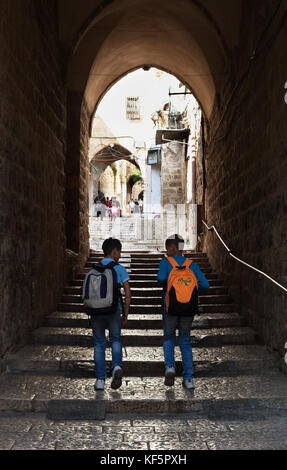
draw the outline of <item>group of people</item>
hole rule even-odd
[[[113,222],[117,217],[122,217],[122,211],[120,206],[120,202],[118,201],[116,197],[108,198],[110,197],[105,197],[103,193],[100,191],[94,200],[95,206],[95,211],[96,217],[102,221],[108,212],[108,215]],[[142,199],[136,200],[138,199],[131,199],[128,203],[127,208],[127,212],[132,215],[137,214],[143,214],[143,203]]]
[[[94,355],[96,380],[95,385],[95,390],[103,390],[105,386],[105,380],[107,376],[105,356],[106,343],[105,330],[109,331],[112,353],[112,372],[111,389],[118,389],[122,383],[123,370],[121,334],[121,327],[127,325],[131,301],[130,279],[127,271],[119,262],[122,246],[119,239],[110,238],[105,240],[102,246],[104,256],[101,262],[94,266],[94,273],[88,273],[83,287],[83,297],[86,313],[90,314],[94,341]],[[160,262],[157,277],[158,285],[163,287],[162,304],[163,328],[163,346],[165,366],[165,386],[173,386],[175,377],[175,350],[176,328],[179,332],[179,344],[182,356],[183,374],[183,386],[189,389],[194,389],[193,374],[193,359],[190,333],[194,316],[198,313],[198,292],[209,288],[209,283],[197,264],[183,256],[184,240],[177,234],[168,238],[165,243],[167,255]],[[113,276],[116,280],[118,289],[118,296],[112,301],[108,286],[109,272],[113,270]],[[125,303],[121,298],[119,286],[123,287],[125,294]],[[108,301],[105,307],[105,294]],[[101,276],[106,279],[101,283]],[[103,295],[103,285],[105,293]]]
[[[102,192],[99,192],[94,201],[95,203],[95,207],[96,217],[101,219],[102,221],[105,216],[107,212],[109,214],[108,215],[111,219],[113,222],[117,217],[121,217],[121,211],[120,204],[116,197],[112,197],[111,200],[108,196],[107,199]]]
[[[136,200],[138,199],[133,199],[128,202],[128,204],[129,210],[132,215],[135,214],[142,214],[143,212],[143,203],[142,199]]]

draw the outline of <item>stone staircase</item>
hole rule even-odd
[[[238,416],[251,415],[270,408],[287,410],[287,379],[279,371],[279,364],[276,356],[266,351],[257,341],[255,332],[246,326],[244,318],[239,315],[227,289],[211,268],[206,253],[185,253],[198,264],[210,283],[210,289],[200,295],[201,315],[194,320],[191,341],[193,348],[195,375],[195,390],[191,392],[182,388],[180,375],[182,371],[180,350],[176,345],[176,363],[177,377],[174,387],[164,387],[163,337],[161,315],[161,289],[157,285],[156,277],[160,260],[164,254],[159,252],[122,252],[121,262],[129,272],[132,297],[130,316],[126,328],[122,329],[124,368],[123,386],[115,392],[110,387],[110,377],[106,382],[105,392],[95,392],[93,386],[95,381],[94,374],[92,334],[81,301],[81,288],[84,276],[93,264],[102,258],[101,253],[92,251],[84,270],[66,287],[57,311],[46,317],[46,325],[33,331],[30,344],[7,359],[7,372],[0,379],[0,409],[46,412],[51,419],[103,419],[107,413],[145,413],[192,412],[195,417],[201,416],[208,417],[227,415]],[[111,351],[107,348],[107,359],[110,371]]]
[[[105,216],[101,222],[100,218],[92,217],[90,219],[89,229],[90,237],[98,239],[105,238],[112,235],[116,232],[118,236],[121,240],[137,240],[138,237],[139,225],[143,222],[141,218],[135,217],[121,217],[112,222],[110,217]]]

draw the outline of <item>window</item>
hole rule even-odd
[[[127,97],[126,100],[126,119],[131,120],[140,120],[141,118],[141,113],[140,98],[138,97]]]

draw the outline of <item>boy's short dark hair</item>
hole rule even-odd
[[[176,234],[166,239],[165,245],[166,247],[167,248],[172,245],[176,246],[177,251],[178,250],[182,250],[183,249],[184,239],[180,236],[177,234]]]
[[[120,240],[110,237],[103,242],[102,249],[104,253],[105,256],[109,255],[115,248],[121,251],[122,247]]]

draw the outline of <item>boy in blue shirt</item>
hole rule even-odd
[[[174,385],[175,369],[175,361],[174,352],[176,327],[179,331],[179,344],[182,356],[183,372],[183,386],[189,389],[194,389],[193,376],[194,375],[192,350],[190,338],[190,333],[192,325],[193,316],[172,316],[167,314],[165,305],[168,278],[173,268],[167,258],[163,258],[160,263],[158,275],[157,276],[158,284],[163,287],[163,318],[164,340],[163,346],[165,362],[165,385],[170,386]],[[184,243],[184,238],[174,235],[166,240],[167,257],[172,257],[177,262],[179,266],[182,266],[186,259],[182,254]],[[190,268],[195,275],[198,283],[198,290],[203,290],[209,288],[209,283],[201,271],[198,265],[193,262]]]
[[[116,389],[120,387],[122,383],[122,354],[121,331],[121,315],[120,311],[121,307],[120,301],[116,313],[105,315],[92,315],[91,319],[94,339],[94,352],[95,370],[97,379],[95,385],[95,390],[104,390],[106,375],[106,366],[105,355],[106,343],[105,330],[108,329],[111,343],[112,353],[112,375],[111,388]],[[116,239],[110,238],[105,240],[102,246],[104,257],[101,262],[102,265],[106,265],[113,261],[118,262],[121,256],[121,252],[122,246],[120,241]],[[125,324],[128,318],[131,296],[129,282],[129,276],[125,268],[122,265],[118,264],[114,266],[117,276],[118,284],[122,284],[125,292],[124,318],[123,323]]]

